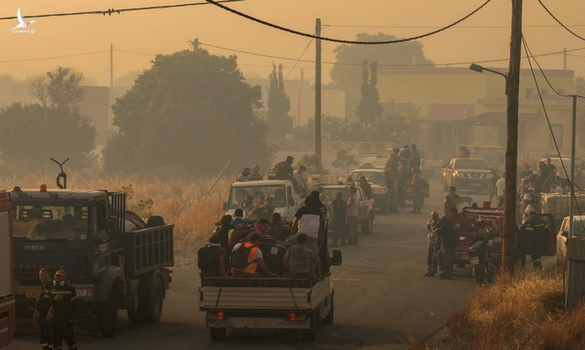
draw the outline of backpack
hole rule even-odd
[[[240,247],[236,250],[231,252],[229,263],[230,267],[241,270],[245,269],[253,262],[248,262],[248,257],[250,253],[253,246],[246,247],[245,243],[241,243]]]
[[[203,271],[213,271],[219,269],[219,260],[218,247],[208,244],[204,247],[198,250],[198,267]]]
[[[430,186],[428,180],[424,179],[425,178],[420,178],[421,190],[424,191],[428,191],[430,190]]]

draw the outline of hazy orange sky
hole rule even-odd
[[[311,39],[275,30],[242,18],[211,5],[124,13],[110,16],[90,15],[67,17],[38,18],[29,28],[35,30],[35,34],[16,34],[9,30],[19,23],[15,20],[0,20],[0,74],[9,74],[21,79],[48,71],[60,66],[73,67],[101,85],[109,85],[109,52],[110,42],[117,49],[147,54],[168,53],[189,48],[188,41],[198,38],[200,42],[235,49],[297,59]],[[324,29],[322,35],[353,40],[358,32],[394,34],[399,37],[415,36],[448,24],[464,16],[482,4],[484,0],[265,0],[246,0],[227,5],[262,19],[301,31],[312,33],[315,27],[315,18],[321,18],[322,24],[332,26]],[[426,56],[436,63],[450,63],[505,58],[509,56],[511,0],[492,0],[485,8],[456,27],[422,40]],[[585,42],[573,36],[556,24],[536,0],[524,0],[524,34],[534,54],[585,47]],[[181,3],[188,1],[166,0],[98,1],[48,0],[0,0],[0,17],[14,16],[20,6],[28,23],[27,15],[95,10]],[[585,38],[585,0],[543,1],[555,15],[577,33]],[[147,69],[153,56],[116,51],[114,55],[114,80],[133,70]],[[238,54],[242,71],[251,76],[258,73],[265,78],[271,69],[272,62],[284,64],[286,76],[295,62]],[[585,75],[585,49],[568,57],[568,69],[576,70],[576,74]],[[538,59],[545,69],[563,69],[563,55],[556,55]],[[312,79],[314,73],[313,64],[300,62],[289,78],[298,80],[300,67],[305,67],[305,79]],[[335,61],[333,50],[339,44],[323,42],[323,61]],[[32,59],[80,54],[97,51],[105,52],[54,59],[26,61]],[[315,47],[313,42],[302,58],[314,60]],[[324,64],[323,82],[328,82],[331,65]],[[230,55],[230,51],[208,48],[211,53]],[[507,62],[484,65],[494,67],[507,67]],[[340,25],[373,27],[335,27]],[[527,68],[527,63],[523,60],[522,67]]]

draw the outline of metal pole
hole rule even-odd
[[[571,192],[569,210],[569,236],[570,238],[574,237],[574,225],[573,221],[574,213],[574,202],[576,199],[574,191],[575,181],[575,163],[576,141],[576,125],[577,95],[572,95],[573,101],[572,127],[571,150],[571,163],[570,170]]]
[[[315,85],[315,153],[321,161],[321,40],[316,38],[316,62]],[[316,36],[321,36],[321,22],[318,17],[316,20],[316,26],[315,30]]]
[[[511,274],[514,274],[514,239],[516,231],[516,220],[515,216],[516,208],[516,184],[517,164],[518,116],[519,94],[519,83],[521,56],[522,16],[522,0],[512,0],[513,9],[511,31],[509,71],[507,75],[507,136],[505,170],[505,193],[504,216],[504,228],[503,265],[505,270]]]
[[[111,42],[110,47],[110,87],[113,87],[113,51],[113,45]]]

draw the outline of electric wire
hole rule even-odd
[[[427,29],[440,28],[437,26],[411,26],[403,25],[405,26],[391,25],[329,25],[330,27],[335,28],[382,28],[405,29]],[[505,26],[457,26],[456,29],[509,29],[511,26]],[[557,25],[523,25],[523,28],[557,28]],[[566,25],[572,27],[584,27],[585,25],[579,24],[574,25]]]
[[[467,19],[487,5],[492,0],[488,0],[479,7],[467,15],[451,24],[431,32],[413,37],[401,39],[384,41],[377,41],[369,42],[349,40],[338,39],[326,37],[318,36],[284,27],[246,14],[219,3],[219,1],[211,0],[205,0],[209,3],[239,16],[266,26],[293,34],[326,41],[348,44],[369,45],[374,45],[391,44],[411,41],[427,37],[439,33],[456,25]]]
[[[575,194],[575,190],[574,185],[569,176],[565,165],[555,136],[552,127],[548,114],[544,100],[540,91],[539,85],[532,64],[530,57],[530,51],[527,42],[522,34],[522,40],[525,51],[528,57],[528,61],[530,68],[536,87],[539,97],[546,119],[549,130],[562,166],[563,170],[571,189],[571,196],[575,203],[578,214],[581,216],[581,210]],[[583,220],[579,220],[584,230],[585,232],[585,223]],[[532,57],[537,64],[538,64],[536,60]],[[545,75],[545,79],[548,81]],[[565,94],[560,96],[566,96]],[[558,94],[556,90],[554,91]]]
[[[112,8],[104,11],[102,10],[88,11],[65,13],[42,14],[40,15],[27,15],[26,18],[35,18],[58,17],[72,16],[83,15],[98,14],[105,15],[120,14],[123,12],[128,12],[148,10],[152,10],[174,8],[196,6],[203,5],[207,5],[207,2],[199,2],[195,3],[189,3],[166,5],[162,5],[143,7],[128,8],[116,9]],[[12,16],[8,17],[0,17],[0,21],[7,20],[18,19],[18,16]],[[245,0],[218,0],[218,2],[236,2],[243,1]]]
[[[307,45],[304,50],[299,57],[289,72],[286,77],[283,81],[283,82],[287,80],[290,75],[298,63],[299,61],[305,53],[313,41],[315,39],[311,39]]]
[[[22,59],[14,60],[4,60],[0,61],[0,63],[22,62],[27,61],[34,61],[45,60],[62,58],[71,57],[81,56],[99,53],[108,52],[110,51],[108,50],[103,50],[99,51],[96,51],[83,53],[66,55],[49,57],[39,58]]]
[[[545,10],[556,22],[573,35],[578,38],[585,41],[585,38],[577,34],[570,29],[565,25],[555,16],[551,13],[551,12],[544,4],[541,0],[538,0],[538,1]]]
[[[246,54],[262,57],[281,59],[286,60],[295,61],[298,59],[286,57],[270,55],[235,49],[199,42],[199,45],[211,47],[223,50]],[[510,58],[504,58],[500,59],[496,59],[475,61],[444,63],[422,64],[414,65],[414,67],[428,67],[439,66],[462,65],[474,63],[491,63],[508,61]],[[336,62],[322,61],[321,64],[327,64],[355,66],[362,66],[362,63]],[[398,64],[378,64],[379,67],[413,67],[412,64],[406,64],[402,65]],[[555,55],[564,53],[565,51],[558,51],[535,55],[535,57],[541,57]],[[585,50],[585,46],[584,47],[566,50],[566,52],[572,52]],[[302,60],[301,58],[300,62],[315,63],[315,60]],[[526,59],[526,57],[522,57],[522,59]]]

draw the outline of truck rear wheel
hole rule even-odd
[[[334,293],[332,293],[331,296],[331,301],[330,310],[328,314],[325,318],[321,320],[321,323],[324,325],[332,325],[334,321]]]
[[[210,335],[211,339],[215,341],[219,341],[225,339],[226,335],[226,328],[210,328]]]
[[[161,279],[156,275],[150,282],[148,279],[141,279],[138,298],[138,317],[141,323],[158,323],[162,314],[163,304],[163,287]]]
[[[116,329],[118,310],[118,297],[115,284],[111,289],[109,301],[99,307],[98,330],[102,337],[112,337],[114,334]]]
[[[320,322],[319,313],[318,315],[318,310],[316,310],[311,313],[310,318],[310,329],[303,329],[302,332],[302,340],[307,341],[311,342],[316,340],[317,328],[317,327]]]

